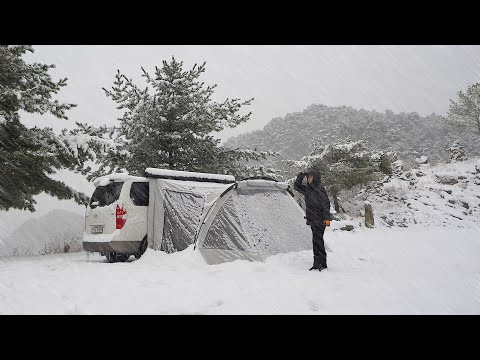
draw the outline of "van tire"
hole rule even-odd
[[[117,262],[125,262],[129,259],[130,255],[130,254],[117,253],[116,255],[117,257]]]
[[[130,256],[130,254],[126,254],[109,252],[107,253],[106,254],[107,260],[111,263],[119,262],[123,262],[127,261]]]
[[[115,253],[112,253],[109,252],[105,253],[105,255],[108,261],[109,262],[111,263],[116,262],[116,258]]]
[[[148,246],[148,243],[147,236],[145,236],[142,241],[140,245],[140,247],[139,252],[135,253],[134,255],[136,259],[139,259],[145,252]]]

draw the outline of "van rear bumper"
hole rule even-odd
[[[117,253],[134,254],[140,251],[141,241],[113,241],[111,242],[83,242],[83,250],[90,252],[99,252],[103,254],[110,252]]]

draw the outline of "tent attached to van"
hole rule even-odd
[[[194,244],[194,248],[199,250],[209,265],[241,259],[253,261],[264,261],[267,256],[287,252],[307,250],[312,248],[310,227],[305,224],[304,212],[294,199],[288,184],[281,182],[259,179],[236,181],[233,176],[168,170],[163,169],[147,168],[145,174],[149,181],[148,234],[148,244],[150,248],[170,252],[185,250],[189,245]]]

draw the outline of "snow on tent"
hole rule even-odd
[[[241,259],[253,261],[264,261],[267,256],[282,253],[312,249],[310,229],[305,223],[303,210],[294,199],[287,183],[265,180],[253,179],[238,181],[232,176],[147,168],[145,173],[150,182],[150,197],[148,213],[148,237],[149,247],[170,253],[183,250],[195,243],[194,249],[198,249],[208,264],[216,264]]]

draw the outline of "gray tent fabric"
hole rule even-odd
[[[195,239],[200,223],[200,219],[204,205],[204,197],[200,194],[192,192],[181,192],[173,190],[165,190],[164,204],[164,221],[162,241],[160,246],[160,250],[165,251],[169,253],[186,249],[189,245],[194,243]]]
[[[252,251],[251,247],[246,238],[246,235],[240,224],[240,220],[236,212],[235,206],[230,196],[217,213],[213,221],[208,230],[207,234],[201,248],[210,249],[215,249],[232,250],[237,249],[243,251]]]
[[[204,240],[200,237],[198,246],[208,264],[215,264],[240,258],[255,261],[263,261],[269,256],[281,253],[311,249],[312,245],[310,228],[305,225],[303,211],[287,191],[282,191],[277,188],[253,188],[245,187],[232,192],[229,198],[218,211],[217,216],[222,215],[222,220],[220,224],[215,224],[215,219],[210,227]],[[216,246],[211,246],[212,238],[217,239]]]
[[[148,243],[149,247],[155,250],[160,250],[171,252],[178,251],[184,247],[176,248],[172,241],[163,241],[164,227],[168,225],[168,229],[165,234],[171,238],[178,238],[182,235],[175,235],[175,227],[179,228],[191,239],[192,229],[196,229],[197,233],[199,226],[215,201],[221,194],[231,186],[231,184],[222,184],[190,181],[149,178],[149,200],[147,224],[148,230]],[[196,194],[190,196],[178,194]],[[202,204],[200,212],[200,203]],[[203,201],[199,199],[202,197]]]
[[[199,241],[198,247],[208,264],[214,264],[241,259],[253,261],[263,261],[265,258],[261,252],[255,249],[255,245],[250,242],[245,231],[242,226],[237,211],[237,209],[233,200],[234,195],[231,193],[219,209],[211,224],[204,227],[207,232],[203,241]]]
[[[261,252],[267,255],[277,254],[282,252],[297,251],[303,250],[311,245],[311,232],[309,227],[305,223],[303,211],[295,202],[289,193],[285,191],[273,190],[262,190],[256,189],[250,190],[248,188],[238,190],[238,194],[236,204],[241,215],[243,227],[251,242]]]
[[[200,252],[208,264],[216,264],[237,260],[264,261],[269,256],[281,253],[312,249],[311,230],[305,223],[303,210],[288,192],[289,184],[266,180],[251,180],[237,181],[233,184],[217,183],[212,179],[204,181],[181,180],[181,172],[176,172],[176,179],[161,179],[161,171],[155,171],[155,178],[150,178],[150,200],[148,212],[148,241],[151,248],[168,252],[182,251],[195,242],[194,249]]]

